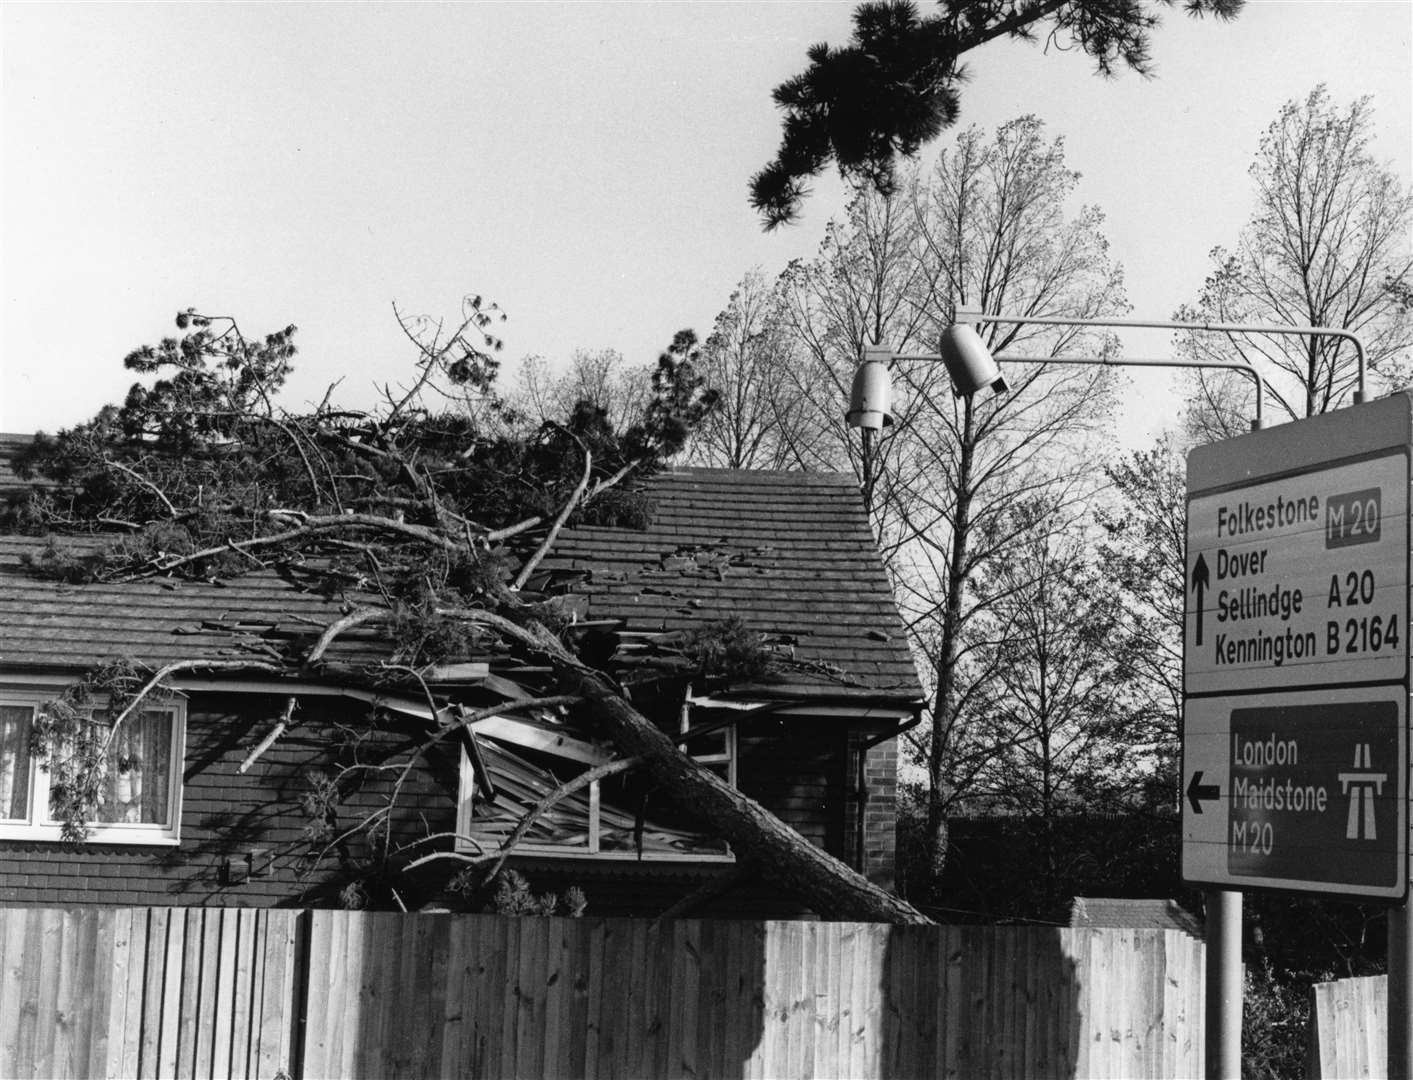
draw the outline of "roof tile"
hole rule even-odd
[[[655,510],[645,531],[597,526],[566,529],[541,571],[588,598],[587,618],[617,620],[630,632],[671,632],[735,616],[759,633],[792,640],[796,656],[831,666],[876,689],[918,694],[919,680],[857,488],[851,477],[832,474],[681,468],[661,473],[647,482]],[[22,558],[44,549],[41,538],[0,536],[0,667],[80,669],[108,656],[125,655],[156,665],[179,659],[260,656],[274,644],[308,640],[342,612],[337,602],[302,590],[274,573],[262,571],[217,584],[163,579],[123,584],[65,585],[39,579],[25,569]],[[7,460],[24,438],[0,435],[0,488],[15,485]],[[369,639],[355,634],[344,644],[350,658],[367,651]],[[65,543],[96,544],[93,538],[68,538]]]

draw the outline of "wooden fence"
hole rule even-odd
[[[248,909],[156,908],[0,909],[0,1077],[22,1077],[275,1076],[294,1054],[298,912]]]
[[[181,909],[10,909],[0,909],[0,1076],[197,1076],[420,1077],[1195,1077],[1202,1074],[1202,944],[1178,932],[1040,928],[898,927],[841,923],[681,921],[656,926],[635,920]]]
[[[1312,987],[1307,1076],[1312,1080],[1364,1077],[1386,1077],[1388,1068],[1387,1047],[1388,1004],[1386,975],[1319,982]]]

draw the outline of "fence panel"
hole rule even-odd
[[[311,1076],[558,1076],[877,1077],[910,1076],[1085,1077],[1196,1076],[1202,1072],[1202,944],[1174,932],[983,928],[914,928],[801,922],[651,924],[627,920],[504,919],[496,916],[312,913],[305,1072]]]
[[[46,1078],[183,1076],[267,1078],[291,1065],[294,996],[283,977],[295,938],[298,912],[213,909],[78,908],[70,909],[8,907],[0,913],[0,1076]]]
[[[1315,984],[1311,989],[1311,1011],[1307,1074],[1314,1080],[1321,1078],[1382,1077],[1387,1075],[1387,1039],[1388,1001],[1386,976],[1370,976]]]
[[[1059,1077],[1199,1076],[1202,1070],[1202,944],[1177,932],[975,927],[900,927],[820,922],[674,922],[318,911],[0,908],[0,1076],[226,1076],[481,1077]],[[1372,1012],[1357,1029],[1381,1062],[1383,1022]],[[1322,1009],[1350,1020],[1370,1010],[1343,989],[1348,1005]],[[1325,1075],[1358,1073],[1344,1058],[1328,1058]]]

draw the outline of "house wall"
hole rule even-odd
[[[849,860],[844,814],[847,791],[845,731],[837,724],[817,725],[804,718],[791,718],[787,721],[767,721],[744,727],[738,734],[738,786],[763,803],[813,843],[841,859]]]
[[[306,832],[312,823],[300,804],[339,759],[375,764],[412,746],[412,735],[367,737],[360,724],[367,710],[332,699],[304,698],[295,718],[298,722],[242,776],[238,766],[271,728],[285,701],[269,695],[193,695],[188,707],[179,846],[155,846],[0,841],[0,902],[272,906],[334,904],[351,867],[366,852],[360,843],[332,848],[320,859]],[[394,835],[410,838],[423,830],[423,818],[434,830],[450,829],[454,822],[457,773],[451,751],[432,751],[427,766],[410,774],[400,796]],[[337,825],[345,829],[360,813],[375,809],[386,800],[370,790],[347,797]]]
[[[330,845],[328,840],[386,803],[387,773],[369,771],[367,789],[345,796],[325,840],[313,843],[309,832],[321,821],[302,808],[339,761],[368,765],[402,761],[425,732],[412,721],[404,733],[369,734],[365,706],[334,698],[303,698],[293,726],[242,776],[238,767],[272,727],[286,699],[271,695],[194,693],[188,703],[180,845],[156,847],[0,841],[0,903],[59,904],[86,903],[200,906],[339,906],[339,890],[353,877],[372,877],[369,887],[373,907],[461,906],[462,898],[443,889],[458,863],[436,861],[412,877],[396,879],[397,898],[379,882],[362,840]],[[853,864],[856,836],[846,822],[852,784],[845,725],[771,721],[741,735],[738,774],[739,786],[815,843]],[[730,866],[542,859],[514,858],[536,892],[576,885],[586,891],[591,914],[657,914]],[[404,780],[392,826],[395,841],[406,844],[430,833],[451,833],[455,828],[459,748],[434,746]],[[875,875],[892,864],[891,762],[884,747],[869,754],[868,865]],[[805,913],[798,903],[761,886],[745,884],[697,912],[721,916],[785,918]]]

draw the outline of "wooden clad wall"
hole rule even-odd
[[[0,909],[0,1076],[45,1078],[84,1077],[271,1077],[291,1067],[294,1045],[297,912],[247,909],[115,908],[58,909],[13,907]]]
[[[1385,1076],[1387,1072],[1388,997],[1386,976],[1369,976],[1315,984],[1311,989],[1311,1012],[1307,1075],[1310,1079]]]
[[[1040,928],[912,927],[816,922],[646,921],[314,911],[0,908],[0,1076],[141,1076],[476,1077],[1195,1077],[1202,1071],[1202,944],[1178,932]]]

